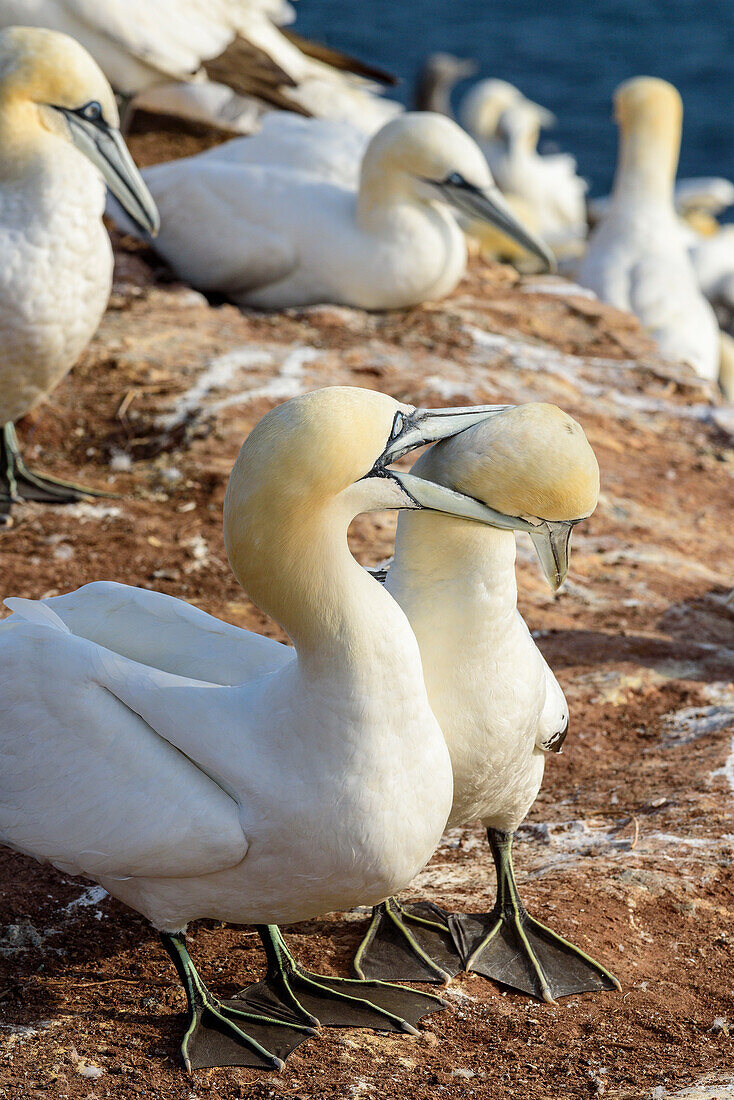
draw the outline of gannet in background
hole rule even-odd
[[[64,32],[78,40],[96,60],[113,86],[131,106],[178,115],[225,129],[246,132],[256,129],[269,106],[347,120],[371,133],[401,108],[377,96],[375,80],[392,81],[384,72],[280,29],[295,16],[288,0],[113,0],[0,0],[0,27],[12,24],[36,25]]]
[[[548,1000],[582,990],[620,988],[618,983],[604,968],[531,917],[524,908],[515,883],[511,855],[512,837],[538,795],[547,753],[560,750],[568,728],[568,709],[563,693],[517,609],[515,530],[529,531],[549,583],[556,590],[566,576],[572,526],[594,510],[600,487],[596,458],[579,424],[553,405],[531,404],[513,408],[424,453],[403,482],[412,493],[422,477],[482,501],[494,510],[495,526],[462,525],[449,516],[405,515],[399,518],[394,558],[385,586],[405,612],[418,639],[429,700],[448,744],[454,775],[454,798],[449,825],[483,822],[498,872],[496,904],[488,915],[449,916],[434,905],[400,906],[393,898],[378,907],[354,962],[357,974],[438,982],[463,967]]]
[[[421,67],[416,84],[414,99],[414,109],[418,111],[432,111],[454,118],[451,102],[451,93],[458,82],[475,74],[478,66],[474,60],[460,58],[445,52],[439,52],[430,55]]]
[[[505,197],[519,199],[532,214],[534,226],[554,251],[560,254],[579,246],[586,236],[587,229],[585,196],[588,184],[576,173],[576,160],[568,154],[540,155],[536,149],[540,134],[540,123],[536,106],[522,100],[507,107],[498,118],[491,168],[496,182]]]
[[[109,84],[93,60],[80,45],[67,36],[45,30],[16,27],[0,31],[0,344],[0,521],[15,500],[30,499],[59,504],[80,499],[80,489],[30,472],[20,458],[14,423],[44,398],[72,367],[94,335],[106,307],[111,286],[113,262],[109,239],[102,221],[106,184],[139,229],[155,234],[158,225],[156,208],[119,133],[117,108]]]
[[[498,406],[424,411],[371,391],[337,386],[295,398],[266,414],[245,440],[229,481],[224,508],[225,545],[233,572],[253,601],[287,630],[296,650],[246,631],[235,631],[169,597],[132,590],[140,612],[135,630],[106,613],[96,585],[88,588],[53,601],[6,600],[14,614],[0,625],[0,841],[64,871],[89,877],[153,922],[175,964],[187,994],[189,1022],[181,1050],[187,1067],[252,1064],[277,1067],[318,1021],[415,1032],[410,1022],[444,1003],[402,988],[320,977],[297,966],[275,925],[383,898],[406,884],[433,853],[451,807],[452,778],[446,745],[425,693],[418,645],[402,610],[349,553],[346,530],[357,513],[388,508],[438,507],[484,523],[492,512],[470,498],[413,477],[407,490],[390,464],[409,451],[497,414]],[[256,925],[268,953],[268,978],[256,988],[255,1008],[219,1001],[202,982],[186,950],[185,925],[200,916]],[[182,628],[166,629],[161,605],[177,608],[167,616]],[[234,673],[235,686],[221,686],[221,671]],[[218,672],[216,654],[231,651]],[[131,605],[110,586],[116,604]]]
[[[638,77],[621,84],[614,94],[615,113],[620,135],[619,154],[610,208],[592,235],[577,274],[577,281],[595,292],[603,301],[636,314],[644,328],[656,339],[663,355],[671,359],[688,362],[701,377],[716,380],[719,367],[719,330],[713,310],[700,291],[674,207],[673,190],[681,137],[682,107],[680,96],[673,86],[657,78]]]
[[[330,302],[374,310],[407,307],[450,294],[466,271],[467,245],[453,212],[494,224],[550,266],[554,260],[543,243],[520,224],[493,183],[486,161],[474,141],[451,120],[432,113],[409,113],[392,120],[371,139],[361,163],[359,190],[315,178],[311,172],[289,165],[241,164],[205,154],[147,168],[143,176],[160,207],[163,226],[155,247],[181,278],[201,289],[220,293],[240,304],[266,309]]]
[[[497,131],[500,118],[503,112],[510,107],[521,103],[527,106],[534,114],[539,128],[547,128],[556,125],[556,118],[550,111],[525,97],[522,92],[510,83],[503,80],[491,78],[477,82],[463,98],[459,108],[459,120],[468,133],[472,135],[484,152],[493,173],[495,155],[502,152],[502,145],[497,143],[498,135]]]

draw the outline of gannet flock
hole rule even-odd
[[[324,385],[271,406],[233,455],[223,512],[224,545],[232,573],[253,604],[283,628],[291,645],[221,622],[183,599],[101,576],[76,591],[46,597],[42,563],[34,591],[0,593],[10,614],[0,622],[0,843],[98,885],[149,921],[179,976],[187,1016],[179,1050],[185,1069],[240,1065],[280,1071],[291,1051],[330,1025],[415,1035],[422,1016],[451,1009],[445,997],[398,983],[444,984],[468,971],[550,1003],[570,994],[621,990],[611,967],[532,917],[522,901],[513,869],[512,838],[539,795],[546,757],[565,744],[571,719],[564,694],[517,608],[515,532],[529,535],[550,590],[559,590],[569,570],[573,528],[591,517],[600,495],[600,467],[582,426],[553,404],[424,408],[375,389]],[[734,306],[734,242],[715,217],[734,200],[734,187],[723,179],[676,182],[683,105],[676,89],[660,79],[632,77],[613,93],[620,143],[613,193],[593,206],[571,155],[538,153],[539,134],[555,117],[504,80],[479,80],[452,114],[450,90],[474,71],[471,63],[443,54],[426,66],[416,110],[404,111],[382,93],[387,73],[286,30],[294,14],[286,0],[164,0],[0,0],[0,535],[12,541],[14,516],[30,505],[60,506],[105,492],[28,469],[15,427],[73,369],[99,328],[112,286],[113,254],[103,214],[153,249],[186,285],[256,311],[331,304],[378,312],[432,304],[452,293],[465,275],[473,234],[485,252],[537,271],[569,270],[602,300],[636,315],[662,351],[731,396],[732,350],[713,307]],[[395,898],[432,858],[446,825],[483,824],[496,870],[496,902],[486,914],[448,912],[434,899],[406,905]],[[254,926],[264,949],[265,977],[233,998],[221,997],[188,953],[187,926],[204,918]],[[373,907],[349,977],[307,968],[292,953],[279,926],[361,906]],[[205,123],[230,139],[200,154],[138,170],[122,135],[138,107]],[[394,558],[383,584],[352,557],[346,534],[355,516],[398,510]]]

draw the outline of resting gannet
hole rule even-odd
[[[371,140],[362,159],[358,189],[317,178],[300,164],[241,164],[205,154],[151,167],[143,175],[160,208],[163,226],[155,247],[181,278],[204,290],[220,293],[242,305],[269,308],[334,303],[374,310],[405,307],[440,298],[451,292],[466,271],[467,244],[452,212],[496,225],[549,266],[554,262],[544,244],[520,224],[493,183],[486,161],[474,141],[449,119],[432,113],[408,113],[387,123]]]
[[[442,981],[463,967],[548,1000],[568,993],[618,987],[618,982],[600,965],[528,915],[515,884],[511,855],[513,834],[538,796],[547,753],[560,751],[569,726],[565,697],[518,611],[515,572],[515,529],[529,532],[550,585],[557,590],[567,573],[570,535],[574,524],[594,511],[600,487],[596,458],[579,424],[553,405],[530,404],[513,408],[428,451],[414,466],[407,484],[411,493],[422,477],[480,500],[495,510],[494,526],[464,525],[447,516],[404,515],[399,519],[394,558],[385,586],[405,612],[418,639],[429,700],[448,744],[454,775],[454,796],[449,826],[479,821],[485,826],[497,871],[496,906],[487,915],[448,915],[434,905],[401,906],[393,898],[378,907],[354,962],[357,974],[428,981]]]
[[[595,292],[604,302],[636,314],[644,328],[656,339],[663,355],[671,359],[688,362],[701,377],[716,380],[719,367],[719,330],[713,310],[700,291],[674,207],[673,190],[681,137],[682,103],[675,87],[657,78],[638,77],[621,84],[614,94],[615,114],[620,134],[619,155],[611,201],[607,212],[593,233],[577,273],[577,281]]]
[[[138,227],[153,234],[158,227],[156,208],[119,133],[117,108],[110,87],[96,64],[80,45],[67,36],[50,31],[18,27],[0,31],[0,336],[0,520],[14,500],[31,499],[59,504],[80,499],[80,489],[30,472],[20,458],[14,423],[44,398],[72,367],[94,335],[106,307],[111,285],[113,263],[111,245],[102,221],[106,184]]]
[[[449,754],[425,691],[417,642],[398,603],[350,556],[346,535],[353,516],[366,511],[427,506],[484,522],[492,512],[466,496],[412,477],[408,490],[390,464],[411,450],[497,414],[498,407],[422,411],[374,391],[337,387],[301,395],[267,413],[245,440],[229,480],[224,507],[225,546],[233,572],[254,602],[285,628],[296,650],[246,631],[234,631],[178,601],[132,589],[140,604],[94,587],[51,601],[6,600],[14,614],[0,625],[0,841],[64,871],[89,877],[153,922],[177,968],[187,994],[189,1019],[181,1050],[186,1067],[247,1064],[276,1067],[319,1021],[415,1032],[406,1017],[416,1020],[443,1003],[410,990],[315,975],[297,966],[275,925],[383,898],[407,884],[437,845],[451,806],[452,784]],[[268,954],[268,976],[248,1002],[223,1003],[207,989],[186,951],[185,925],[200,917],[256,924]],[[222,670],[231,674],[234,686],[221,684]]]
[[[295,15],[288,0],[52,0],[0,0],[0,27],[16,24],[44,27],[70,34],[87,49],[130,109],[123,112],[128,119],[134,108],[167,113],[228,130],[251,132],[270,107],[348,120],[371,133],[401,108],[377,95],[377,82],[394,82],[388,74],[332,49],[305,40],[283,28]]]

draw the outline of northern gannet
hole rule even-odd
[[[155,247],[181,278],[202,289],[223,294],[240,304],[264,308],[278,308],[329,302],[376,310],[405,307],[440,298],[452,291],[466,270],[466,241],[453,212],[495,224],[550,266],[554,261],[543,243],[519,223],[494,185],[484,157],[474,141],[449,119],[432,113],[408,113],[389,122],[370,141],[361,164],[359,190],[317,178],[299,165],[240,164],[205,154],[145,169],[144,177],[161,210],[163,226]]]
[[[491,167],[495,179],[506,198],[513,197],[522,201],[531,212],[538,232],[559,255],[579,245],[587,234],[586,199],[587,183],[577,174],[575,158],[567,154],[539,155],[537,148],[541,126],[535,105],[522,101],[507,106],[498,119]]]
[[[0,32],[0,343],[0,520],[15,500],[28,499],[59,503],[80,499],[78,488],[29,472],[20,458],[14,423],[51,391],[74,364],[95,333],[107,304],[112,280],[113,252],[102,219],[105,202],[105,183],[139,229],[155,234],[158,213],[120,135],[117,109],[110,86],[92,58],[71,37],[50,31],[16,26]]]
[[[385,508],[422,508],[421,500],[482,523],[492,516],[478,501],[389,469],[403,454],[495,415],[499,407],[421,411],[380,393],[345,387],[318,390],[293,399],[267,413],[246,438],[228,482],[224,508],[225,544],[232,570],[253,601],[285,628],[296,649],[222,624],[174,599],[135,590],[130,601],[95,586],[53,601],[6,600],[14,614],[0,625],[0,841],[70,874],[84,874],[152,921],[172,957],[188,997],[189,1023],[181,1050],[188,1068],[227,1064],[280,1065],[283,1057],[309,1033],[316,1013],[326,1022],[414,1032],[405,1017],[415,1020],[443,1003],[400,988],[318,976],[304,971],[290,955],[277,926],[357,904],[375,903],[405,885],[431,856],[451,807],[451,769],[445,743],[424,689],[418,645],[402,610],[388,593],[362,569],[347,549],[347,530],[355,515]],[[254,1006],[221,1002],[207,989],[186,951],[185,928],[191,920],[206,916],[235,923],[256,923],[268,955],[267,979]],[[104,594],[123,607],[121,617],[104,611]],[[222,671],[235,686],[221,686]]]
[[[131,107],[173,114],[229,130],[248,132],[257,128],[265,112],[272,106],[326,117],[351,119],[353,123],[371,133],[401,108],[375,94],[376,81],[390,80],[387,74],[347,56],[297,37],[283,28],[295,15],[288,0],[138,0],[0,0],[0,27],[17,24],[45,27],[66,33],[78,40],[99,64],[112,85]]]
[[[358,975],[439,981],[463,967],[548,1000],[582,990],[618,988],[618,983],[603,967],[533,919],[524,908],[515,883],[511,854],[513,835],[535,800],[542,781],[546,754],[560,750],[568,728],[568,708],[562,691],[518,611],[515,571],[515,530],[529,531],[549,583],[557,590],[567,573],[570,535],[574,524],[594,511],[600,487],[596,458],[579,424],[553,405],[530,404],[513,408],[428,451],[415,463],[407,486],[412,492],[420,477],[472,496],[495,509],[495,527],[463,524],[447,516],[401,515],[386,587],[405,612],[418,639],[429,700],[447,741],[454,774],[454,797],[449,826],[479,821],[485,825],[498,876],[495,907],[485,915],[448,915],[434,905],[401,906],[392,898],[375,910],[371,926],[354,962]]]
[[[682,102],[675,87],[657,78],[638,77],[621,84],[613,96],[620,137],[618,161],[611,201],[607,213],[592,234],[577,273],[577,281],[595,292],[604,302],[636,314],[644,328],[657,340],[662,354],[671,359],[688,362],[701,377],[716,380],[719,368],[719,330],[713,310],[700,291],[674,207],[673,191],[681,138]]]
[[[502,152],[502,144],[498,140],[498,129],[500,117],[506,109],[518,104],[523,104],[533,113],[539,128],[553,127],[556,123],[556,117],[544,107],[526,98],[520,90],[510,83],[499,79],[491,78],[477,82],[463,98],[459,108],[459,120],[468,133],[472,135],[486,155],[490,168],[494,172],[495,155]]]
[[[414,108],[418,111],[432,111],[452,117],[451,94],[457,83],[475,74],[477,66],[475,61],[457,57],[447,52],[439,52],[430,55],[420,69],[415,89]]]

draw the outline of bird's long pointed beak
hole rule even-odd
[[[566,577],[569,565],[570,539],[573,523],[561,521],[544,521],[533,523],[521,517],[507,515],[474,498],[412,474],[399,471],[390,471],[390,476],[398,482],[414,508],[439,512],[506,530],[520,530],[530,534],[545,576],[554,592],[559,589]]]
[[[61,109],[67,119],[72,140],[77,147],[101,172],[110,191],[120,203],[126,212],[141,229],[153,237],[157,235],[160,223],[157,207],[131,156],[120,131],[103,123],[87,121],[74,112]]]
[[[540,526],[529,532],[546,579],[554,592],[558,591],[566,578],[569,566],[570,542],[572,527],[571,523],[544,521]]]
[[[458,183],[445,181],[439,185],[443,196],[456,210],[472,219],[476,219],[486,222],[495,227],[542,261],[547,271],[552,272],[556,270],[556,260],[549,247],[542,240],[523,225],[513,212],[498,188],[494,185],[484,188],[476,187],[465,181]]]
[[[404,418],[402,428],[389,443],[378,461],[378,465],[383,468],[389,465],[416,448],[454,435],[478,423],[486,420],[511,407],[507,405],[492,405],[434,409],[418,409]]]

